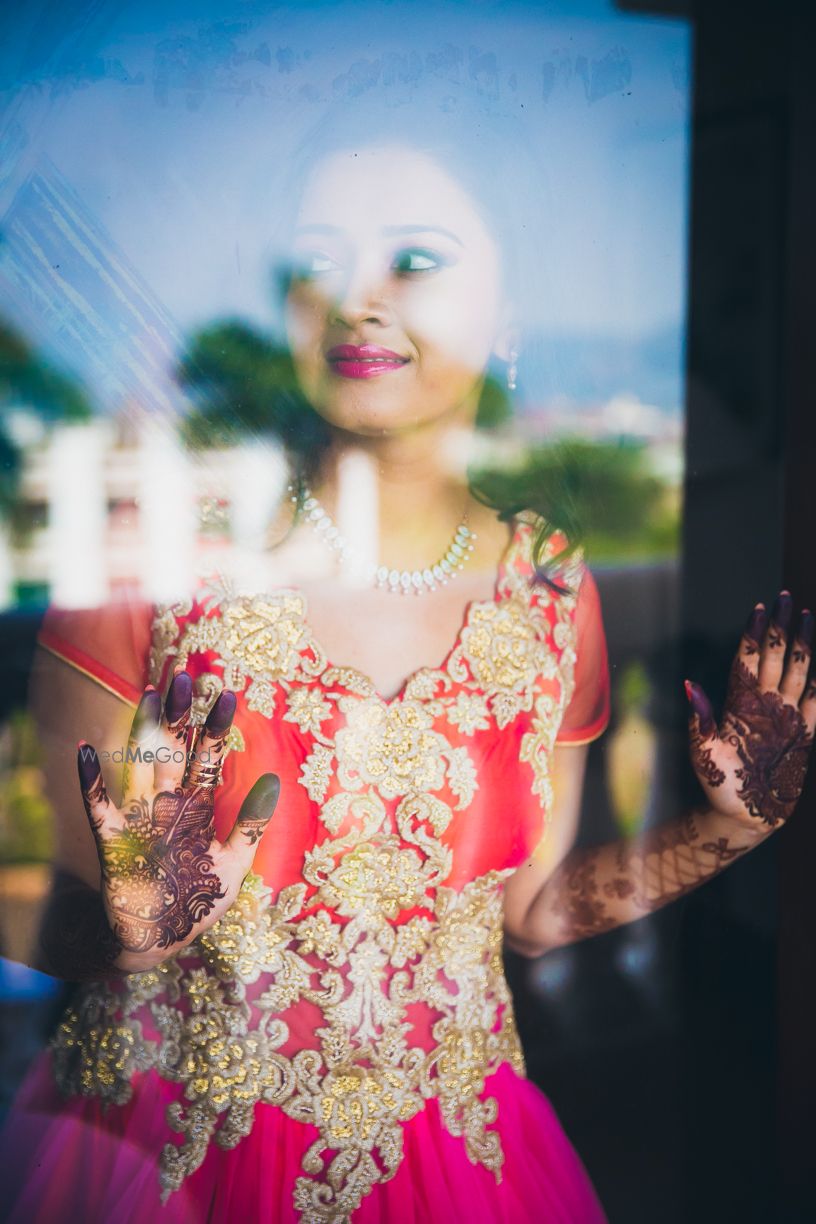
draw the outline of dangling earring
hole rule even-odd
[[[510,361],[507,372],[507,386],[510,391],[516,390],[517,384],[517,361],[519,354],[517,349],[514,346],[510,351]]]

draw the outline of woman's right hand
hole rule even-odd
[[[82,795],[100,861],[102,899],[112,935],[105,953],[110,963],[125,974],[148,969],[176,954],[228,911],[254,861],[258,843],[274,812],[279,792],[279,778],[272,772],[260,776],[245,798],[228,838],[222,844],[214,835],[214,796],[236,703],[234,693],[223,690],[197,736],[191,728],[192,679],[186,671],[177,668],[163,710],[160,695],[151,685],[145,690],[133,720],[126,755],[121,806],[115,807],[107,794],[97,753],[85,740],[78,745],[78,768]]]

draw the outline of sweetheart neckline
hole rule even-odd
[[[483,599],[473,598],[466,603],[452,643],[440,663],[423,665],[412,670],[403,680],[392,696],[387,697],[382,694],[370,676],[362,669],[335,661],[323,646],[320,638],[314,631],[309,619],[309,602],[304,592],[297,585],[282,587],[275,594],[286,592],[296,595],[303,602],[303,612],[302,621],[307,641],[301,649],[307,649],[310,644],[325,661],[326,670],[348,673],[359,678],[370,690],[372,696],[387,708],[402,702],[411,683],[423,674],[444,671],[452,657],[460,646],[473,614],[480,608],[491,608],[501,601],[507,575],[513,570],[517,562],[525,536],[533,527],[516,515],[513,530],[498,561],[491,595]],[[249,598],[271,598],[272,592],[261,592],[249,593]],[[225,577],[222,571],[217,570],[221,578]]]
[[[511,562],[515,560],[517,549],[521,542],[521,527],[526,526],[517,520],[512,533],[498,561],[491,595],[482,599],[474,598],[466,602],[451,645],[438,665],[426,664],[414,669],[406,676],[392,696],[387,697],[382,694],[370,676],[361,669],[335,662],[323,647],[319,637],[313,630],[309,620],[309,604],[305,595],[299,588],[294,588],[304,602],[304,623],[311,641],[326,660],[327,669],[350,672],[359,677],[369,686],[374,697],[386,707],[402,702],[409,687],[421,674],[446,670],[448,663],[460,645],[473,613],[480,608],[489,608],[501,601],[501,593]]]

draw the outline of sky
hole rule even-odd
[[[685,23],[623,14],[600,0],[554,3],[315,3],[284,4],[78,0],[31,0],[24,6],[3,6],[0,28],[0,308],[38,343],[86,379],[106,403],[127,392],[150,394],[161,408],[163,367],[191,329],[220,317],[236,315],[265,327],[270,321],[265,258],[274,208],[267,187],[306,127],[337,98],[368,92],[374,105],[425,107],[431,123],[434,108],[474,93],[486,107],[520,116],[547,180],[541,230],[549,277],[527,320],[560,351],[558,384],[545,390],[580,399],[627,393],[675,412],[682,402],[682,356],[686,285],[690,40]],[[594,338],[609,360],[585,361]]]

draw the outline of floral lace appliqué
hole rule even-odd
[[[473,603],[444,667],[417,671],[394,702],[381,699],[368,679],[354,669],[333,667],[309,630],[304,599],[295,590],[266,595],[239,594],[218,575],[202,591],[203,616],[190,620],[191,602],[157,610],[150,674],[155,684],[168,660],[183,664],[195,652],[209,652],[206,673],[195,682],[200,718],[222,686],[242,694],[246,709],[292,724],[307,743],[298,781],[318,812],[322,838],[303,850],[302,881],[274,893],[251,872],[229,912],[179,956],[121,983],[87,985],[68,1009],[52,1044],[56,1077],[62,1089],[120,1104],[129,1099],[133,1073],[150,1069],[182,1088],[166,1117],[182,1141],[165,1145],[158,1167],[163,1201],[202,1163],[211,1142],[228,1149],[250,1133],[257,1102],[278,1106],[290,1117],[317,1127],[320,1136],[307,1150],[292,1194],[304,1224],[343,1224],[375,1185],[394,1176],[402,1155],[402,1127],[434,1097],[448,1132],[462,1139],[469,1157],[502,1176],[496,1100],[482,1096],[487,1078],[505,1061],[524,1075],[524,1063],[501,959],[503,882],[514,868],[486,871],[456,889],[446,886],[454,856],[444,837],[457,813],[466,813],[479,791],[479,773],[469,745],[476,733],[499,732],[524,715],[519,757],[532,768],[532,788],[547,813],[551,804],[548,761],[573,680],[575,596],[555,598],[528,585],[530,529],[519,528],[495,600]],[[426,1019],[426,1036],[418,1039],[411,1018],[418,1007]],[[299,1049],[305,1014],[320,1016]],[[580,576],[578,559],[567,581]]]

